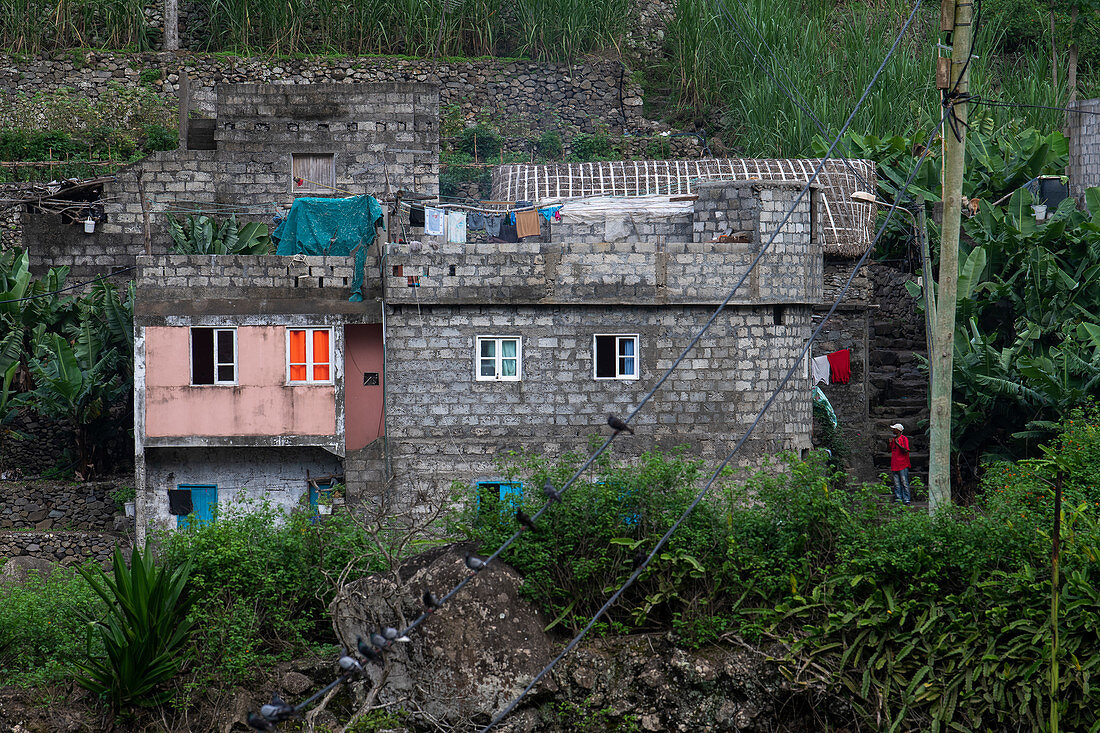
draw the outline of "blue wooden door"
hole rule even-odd
[[[331,482],[318,483],[310,482],[308,485],[308,496],[310,509],[311,521],[316,524],[319,520],[318,503],[318,499],[322,494],[326,494],[327,503],[331,503],[331,492],[332,486]]]
[[[192,501],[192,514],[188,516],[177,516],[177,527],[186,528],[193,522],[200,525],[214,521],[218,501],[216,485],[179,485],[180,489],[190,490]]]

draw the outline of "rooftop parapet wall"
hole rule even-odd
[[[137,258],[135,319],[142,325],[155,325],[167,317],[177,316],[273,314],[342,314],[346,316],[362,315],[369,321],[378,308],[376,299],[381,294],[378,289],[376,248],[372,246],[368,255],[364,285],[364,302],[349,302],[354,269],[354,257],[309,256],[187,255],[144,256]]]
[[[749,182],[702,184],[696,208],[693,242],[666,242],[662,241],[488,244],[390,244],[383,273],[386,301],[393,304],[456,304],[463,303],[524,304],[613,303],[632,304],[715,304],[724,300],[770,238],[802,188],[800,184]],[[804,196],[732,302],[737,303],[812,303],[821,299],[822,248],[814,222],[819,215],[811,196]]]

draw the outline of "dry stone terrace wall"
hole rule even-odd
[[[98,531],[112,530],[114,515],[122,511],[110,494],[123,486],[124,482],[120,480],[78,484],[38,480],[28,481],[0,481],[0,529],[76,529]]]
[[[625,110],[628,129],[637,130],[655,126],[642,117],[642,89],[625,74],[620,94],[620,63],[611,60],[574,64],[492,60],[445,61],[381,57],[318,58],[301,60],[162,53],[123,54],[89,51],[75,64],[71,52],[38,56],[28,59],[0,55],[0,91],[20,91],[27,94],[48,93],[69,88],[95,99],[113,82],[131,87],[141,85],[140,72],[161,69],[163,78],[157,85],[168,99],[177,97],[180,69],[188,72],[194,114],[215,117],[217,83],[289,84],[382,82],[389,83],[426,82],[440,85],[440,108],[457,113],[462,119],[473,120],[480,113],[492,113],[497,124],[515,121],[568,132],[594,132],[599,123],[619,128]]]
[[[129,538],[121,534],[70,532],[0,532],[0,560],[11,557],[28,556],[63,562],[81,562],[88,559],[93,559],[102,564],[110,560],[117,545],[127,549],[131,544]]]

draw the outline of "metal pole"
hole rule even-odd
[[[951,502],[951,414],[953,355],[958,268],[958,248],[960,235],[967,114],[967,106],[964,100],[968,90],[968,60],[972,47],[971,31],[972,3],[968,0],[943,0],[942,10],[945,18],[949,6],[954,6],[953,25],[951,36],[952,55],[944,103],[951,107],[944,123],[943,136],[945,143],[943,198],[944,213],[939,272],[940,280],[935,322],[934,349],[930,362],[932,366],[931,399],[931,444],[929,474],[929,511],[933,512]]]

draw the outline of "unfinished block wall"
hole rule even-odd
[[[1069,139],[1070,155],[1067,170],[1070,180],[1070,194],[1082,202],[1085,188],[1100,186],[1100,98],[1075,102],[1071,107],[1081,112],[1066,114],[1066,125]]]
[[[626,414],[652,386],[714,310],[711,305],[654,307],[626,303],[617,305],[508,306],[446,305],[398,306],[387,312],[388,446],[398,488],[413,501],[439,501],[453,481],[469,482],[503,473],[494,461],[512,450],[528,450],[553,458],[571,450],[584,450],[591,434],[607,435],[606,414]],[[724,457],[792,365],[804,372],[797,354],[809,333],[810,309],[806,306],[789,307],[778,324],[771,306],[732,306],[634,421],[636,436],[624,435],[615,443],[615,455],[632,456],[649,449],[690,445],[692,451],[709,459]],[[753,464],[765,453],[808,448],[812,406],[803,379],[796,379],[783,391],[734,465]],[[505,382],[475,380],[475,338],[480,335],[521,336],[522,380]],[[592,343],[596,334],[638,334],[639,380],[595,380]]]
[[[146,214],[149,222],[149,254],[165,254],[171,249],[166,212],[182,219],[203,213],[217,214],[220,220],[234,214],[239,222],[262,221],[274,228],[273,216],[284,212],[297,195],[324,196],[371,194],[379,197],[402,188],[431,195],[438,193],[439,97],[438,85],[398,82],[369,84],[227,85],[218,86],[216,150],[179,150],[156,153],[119,171],[103,190],[105,221],[98,224],[94,233],[85,235],[82,228],[63,224],[57,216],[30,217],[22,238],[36,269],[65,265],[72,267],[74,277],[103,274],[105,269],[131,267],[145,250]],[[294,154],[332,154],[334,171],[333,187],[320,192],[305,192],[292,182],[291,159]]]

